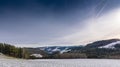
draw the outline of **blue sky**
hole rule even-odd
[[[22,46],[27,44],[29,47],[29,44],[38,44],[36,45],[32,45],[32,46],[51,45],[80,45],[91,42],[97,40],[111,38],[119,38],[118,32],[115,31],[118,29],[119,29],[119,19],[115,19],[119,17],[120,0],[0,0],[0,42],[3,42],[18,45]],[[112,18],[113,20],[109,19]],[[116,14],[117,12],[117,16]],[[112,31],[112,35],[111,33]]]

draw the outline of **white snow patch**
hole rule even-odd
[[[48,47],[48,51],[51,51],[53,49],[49,48]]]
[[[113,47],[117,44],[120,44],[120,41],[116,41],[116,42],[111,43],[107,45],[98,47],[99,48],[107,48],[114,49],[116,47]]]
[[[45,47],[41,47],[40,50],[45,50]]]
[[[61,50],[57,47],[51,51],[54,51],[52,52],[59,51]]]
[[[32,54],[29,56],[33,56],[37,58],[41,58],[44,57],[40,54]]]
[[[72,51],[69,49],[68,51],[68,48],[63,49],[65,50],[60,51],[61,54],[65,52]]]

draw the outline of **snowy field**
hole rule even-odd
[[[59,59],[61,60],[57,59],[46,59],[32,60],[28,60],[14,59],[0,59],[0,67],[120,67],[120,60],[105,59]]]

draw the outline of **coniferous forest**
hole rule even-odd
[[[8,44],[4,43],[0,43],[0,52],[8,56],[10,56],[19,58],[23,58],[23,48],[13,46],[13,45]]]

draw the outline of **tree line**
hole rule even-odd
[[[16,47],[12,45],[4,43],[0,43],[0,52],[4,54],[5,55],[14,57],[19,58],[26,58],[24,57],[25,55],[25,51],[23,54],[23,48],[19,47]]]
[[[71,48],[71,51],[67,52],[61,54],[60,52],[56,52],[53,54],[48,54],[47,52],[43,51],[38,48],[24,48],[18,47],[8,44],[4,43],[0,43],[0,53],[3,53],[5,55],[14,57],[19,58],[30,59],[33,59],[33,57],[31,58],[31,56],[30,55],[35,53],[36,54],[40,54],[44,56],[41,58],[46,59],[44,58],[48,59],[47,58],[53,59],[57,59],[72,58],[120,58],[120,47],[119,49],[118,45],[116,49],[106,49],[102,48],[88,47],[84,46],[86,47],[77,47]]]

